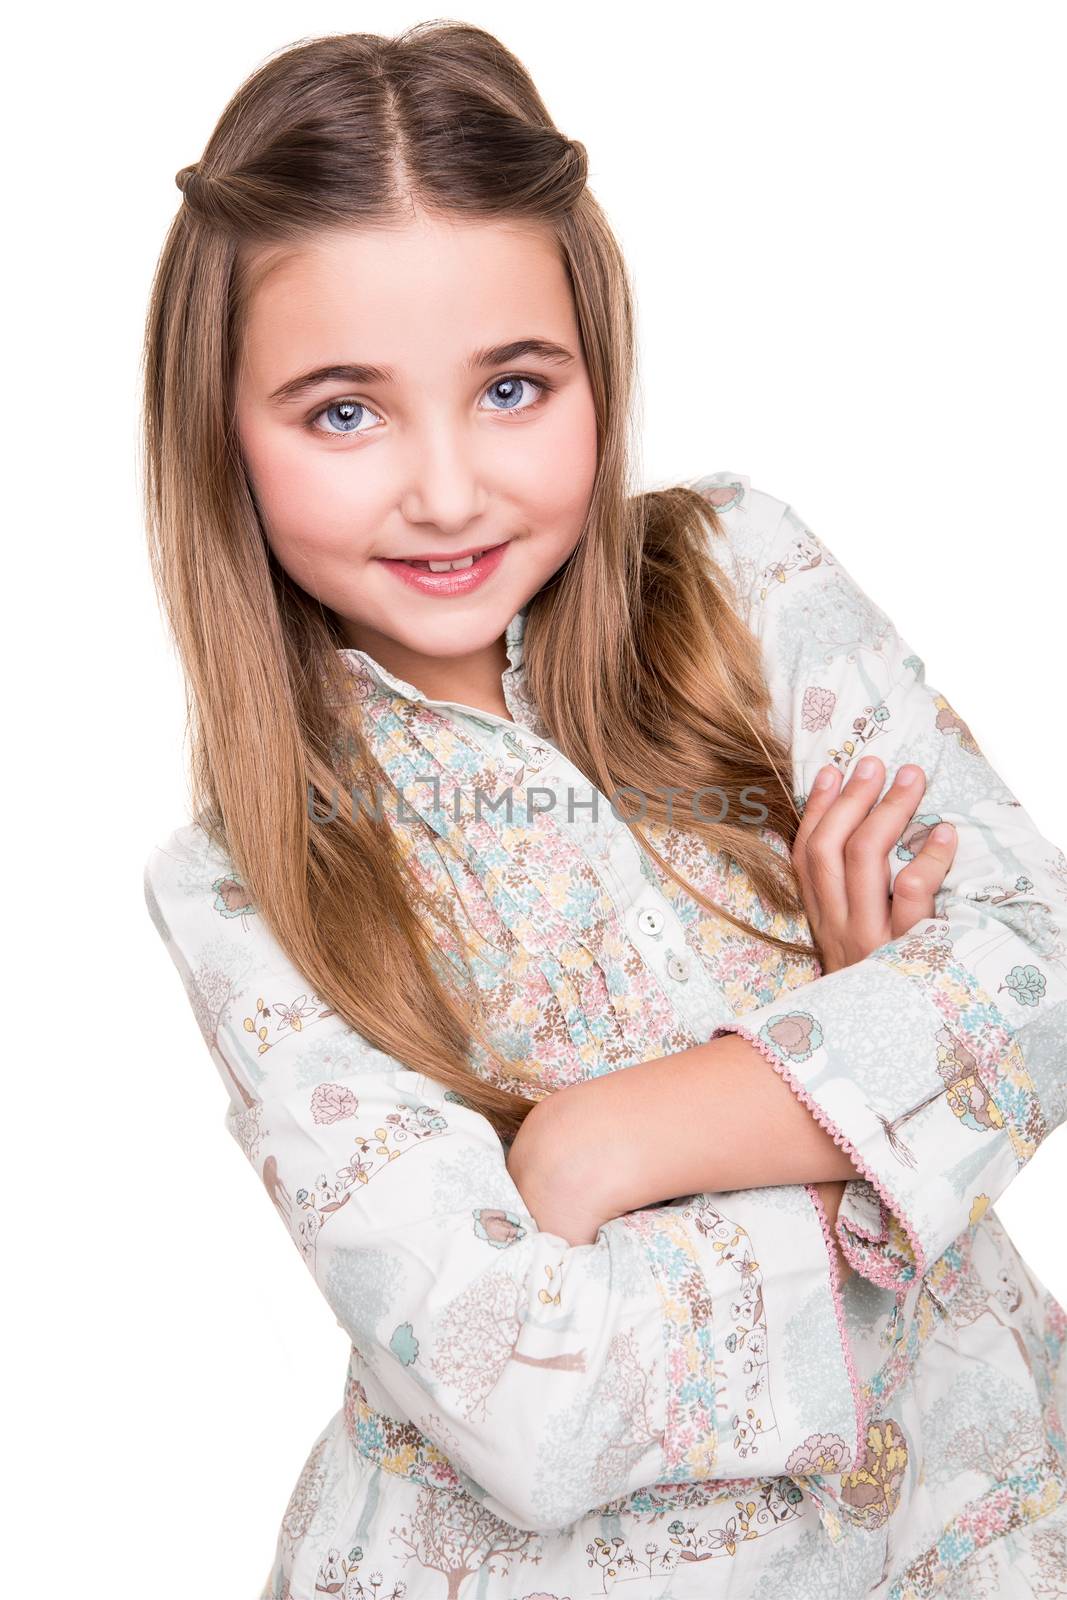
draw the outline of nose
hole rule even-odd
[[[458,536],[474,521],[482,515],[488,502],[486,490],[476,465],[462,444],[447,432],[416,447],[400,506],[404,519],[412,525],[430,525],[447,537]]]

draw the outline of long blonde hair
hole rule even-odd
[[[746,787],[761,790],[767,826],[791,847],[798,821],[787,749],[771,730],[757,642],[736,613],[706,551],[722,530],[709,496],[685,485],[633,496],[626,494],[628,412],[635,374],[631,283],[618,245],[586,182],[586,149],[557,130],[524,67],[494,36],[474,26],[433,21],[391,38],[360,33],[311,39],[274,55],[241,85],[221,115],[199,162],[176,175],[184,196],[164,242],[150,293],[144,344],[143,475],[152,574],[185,671],[194,818],[225,851],[268,927],[316,992],[373,1044],[456,1092],[511,1139],[534,1102],[477,1074],[468,1055],[477,1038],[502,1070],[509,1065],[485,1036],[477,992],[452,988],[435,969],[427,908],[389,825],[359,807],[327,829],[310,823],[336,793],[338,733],[353,683],[336,652],[345,645],[340,618],[290,579],[271,553],[246,476],[233,420],[235,372],[250,289],[242,246],[300,239],[333,226],[372,226],[402,220],[414,200],[428,215],[544,220],[552,227],[569,274],[598,423],[598,464],[585,525],[573,555],[529,604],[524,636],[527,684],[550,739],[606,795],[636,789],[654,823],[671,820],[661,785],[645,787],[652,770],[686,807],[686,825],[744,869],[765,906],[792,916],[803,910],[792,865],[747,821],[708,821],[692,792],[717,785],[736,819]],[[389,787],[358,726],[343,722],[355,780]],[[781,949],[809,955],[812,947],[751,928],[686,884],[702,905]],[[633,833],[677,883],[685,883],[627,815]]]

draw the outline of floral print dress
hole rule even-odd
[[[261,1599],[582,1600],[614,1590],[634,1599],[1067,1596],[1064,1311],[1023,1263],[994,1211],[999,1195],[1067,1112],[1067,857],[1039,833],[944,694],[925,682],[923,661],[790,506],[730,471],[699,480],[725,530],[708,544],[761,646],[776,727],[791,744],[798,805],[827,761],[847,772],[868,748],[885,761],[887,787],[905,761],[922,766],[928,787],[890,862],[894,876],[941,818],[956,824],[958,850],[932,916],[847,969],[822,975],[815,958],[781,953],[707,911],[655,865],[605,799],[547,738],[522,674],[523,608],[508,626],[504,694],[513,720],[425,696],[357,649],[342,651],[372,750],[422,829],[388,812],[431,906],[461,900],[472,932],[463,953],[491,1021],[529,1096],[740,1032],[851,1154],[862,1177],[847,1185],[835,1232],[855,1273],[840,1283],[828,1220],[813,1186],[791,1185],[685,1196],[613,1219],[581,1247],[539,1229],[506,1169],[507,1147],[462,1097],[369,1045],[318,997],[267,932],[232,866],[196,826],[179,827],[146,861],[145,896],[227,1091],[226,1124],[352,1345],[336,1413],[315,1437],[286,1507]],[[769,913],[741,869],[676,824],[646,824],[653,842],[685,877],[753,924],[804,941],[808,923]]]

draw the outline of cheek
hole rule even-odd
[[[598,450],[597,423],[592,397],[589,393],[577,423],[565,446],[561,449],[559,459],[563,473],[573,489],[570,499],[571,506],[584,518],[591,496],[597,468]]]
[[[293,430],[258,430],[251,428],[242,433],[242,452],[271,548],[287,571],[300,566],[302,558],[322,558],[342,551],[349,559],[360,544],[361,522],[369,519],[367,509],[351,491],[350,475],[345,474],[342,460],[330,457],[326,450],[308,449],[308,442]]]
[[[539,449],[531,454],[527,479],[531,502],[539,506],[540,520],[566,527],[576,534],[584,520],[590,500],[597,467],[597,424],[591,395],[587,390],[575,396],[573,402],[557,408],[551,426],[539,434]]]

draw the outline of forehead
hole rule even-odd
[[[404,352],[434,357],[450,365],[476,345],[535,331],[561,342],[575,334],[574,312],[568,277],[555,236],[548,224],[420,219],[402,225],[335,229],[300,242],[247,248],[240,261],[245,290],[244,339],[247,359],[274,371],[301,362],[346,360],[402,364]]]

